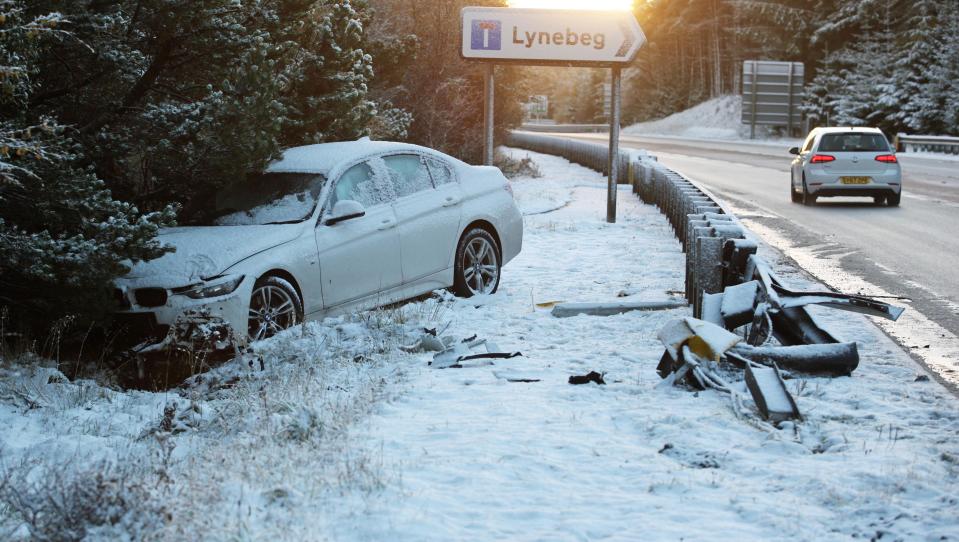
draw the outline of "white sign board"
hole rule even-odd
[[[638,22],[631,12],[466,7],[462,12],[462,56],[467,59],[493,61],[520,61],[526,64],[553,63],[617,65],[631,63],[639,50],[646,43],[646,38]]]

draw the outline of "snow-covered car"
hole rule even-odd
[[[136,264],[128,275],[116,281],[118,299],[123,309],[118,316],[139,336],[170,339],[170,330],[183,329],[183,323],[225,324],[234,331],[234,344],[268,337],[303,321],[381,306],[449,287],[458,295],[467,297],[497,292],[502,266],[520,253],[524,226],[509,183],[498,168],[470,165],[430,149],[407,144],[364,140],[313,145],[287,150],[263,172],[221,190],[214,205],[197,225],[162,230],[159,240],[177,250],[154,261]]]
[[[838,128],[817,128],[811,131],[801,148],[790,148],[790,153],[796,155],[791,168],[791,197],[793,202],[814,205],[818,197],[851,196],[872,197],[876,204],[886,203],[890,206],[898,206],[901,200],[902,182],[901,168],[894,151],[883,133],[877,128]]]

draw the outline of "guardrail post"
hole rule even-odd
[[[722,292],[722,271],[721,264],[723,240],[718,237],[697,237],[697,255],[695,270],[697,287],[694,295],[696,296],[695,315],[699,318],[702,314],[702,295]]]

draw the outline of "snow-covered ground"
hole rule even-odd
[[[749,139],[750,126],[742,124],[742,100],[740,96],[728,95],[711,99],[685,110],[660,119],[636,124],[622,129],[625,135],[647,135],[680,137],[686,139],[715,139],[739,141]],[[773,139],[778,143],[784,140],[771,137],[771,127],[757,126],[757,139],[762,140]]]
[[[689,315],[685,309],[604,317],[552,318],[547,305],[561,301],[666,300],[683,290],[684,256],[664,217],[622,189],[618,224],[605,223],[605,181],[599,174],[551,156],[507,150],[534,159],[544,176],[514,180],[515,197],[526,215],[524,252],[505,269],[500,292],[484,299],[458,300],[445,296],[310,325],[256,345],[256,356],[232,362],[178,390],[162,393],[112,391],[91,382],[68,382],[54,369],[30,369],[9,360],[0,365],[0,468],[11,475],[0,477],[0,539],[36,537],[38,532],[85,528],[90,539],[319,540],[846,540],[851,539],[938,540],[959,538],[959,406],[941,386],[923,378],[914,362],[864,317],[825,310],[817,312],[834,334],[860,343],[862,365],[850,378],[808,378],[789,382],[806,420],[772,432],[754,418],[738,419],[725,395],[659,387],[655,367],[663,350],[655,335],[670,319]],[[432,353],[403,353],[426,326],[460,339],[476,335],[524,356],[469,368],[440,370],[428,366]],[[569,376],[604,372],[606,385],[571,386]],[[780,274],[795,285],[809,285],[805,275],[780,265]],[[22,514],[40,509],[28,526]],[[783,261],[763,247],[769,261]]]

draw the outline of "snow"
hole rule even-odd
[[[638,135],[675,136],[685,138],[730,140],[741,140],[749,138],[750,126],[742,124],[742,100],[740,96],[728,95],[708,100],[687,110],[676,113],[661,119],[636,124],[622,129],[625,135]],[[761,139],[771,139],[771,127],[757,126],[757,136]]]
[[[959,500],[959,407],[938,383],[915,379],[920,368],[865,317],[813,307],[817,316],[837,337],[859,343],[863,361],[850,378],[800,378],[786,382],[806,419],[772,431],[747,401],[747,417],[738,418],[726,394],[661,387],[655,368],[664,348],[655,336],[672,320],[690,326],[688,309],[557,319],[538,303],[605,301],[625,292],[628,300],[663,300],[683,291],[684,256],[665,218],[624,189],[619,194],[619,223],[605,223],[605,181],[599,174],[531,152],[546,177],[512,181],[525,218],[524,251],[506,267],[498,294],[465,300],[442,295],[396,307],[314,323],[254,345],[252,354],[203,375],[181,389],[159,393],[115,391],[89,381],[70,382],[55,369],[28,369],[12,359],[0,363],[0,485],[5,470],[32,467],[38,477],[59,467],[67,478],[107,460],[132,484],[148,488],[137,502],[135,525],[151,525],[151,514],[162,512],[162,528],[113,526],[103,538],[207,539],[340,540],[824,540],[872,539],[935,540],[959,536],[955,510]],[[460,369],[430,368],[434,352],[404,353],[404,347],[421,341],[424,326],[459,340],[476,335],[524,356]],[[0,538],[29,538],[12,509],[0,503]],[[808,279],[773,256],[777,273],[794,288],[810,286]],[[601,372],[607,385],[570,386],[569,376]],[[746,394],[741,374],[726,377],[735,391]]]
[[[274,173],[316,173],[326,175],[330,173],[339,165],[358,161],[371,155],[392,152],[422,152],[428,150],[420,146],[402,143],[379,141],[373,141],[368,138],[363,138],[357,141],[326,143],[296,147],[285,150],[280,158],[271,163],[267,168],[267,172]]]
[[[743,284],[731,287],[725,289],[721,305],[721,313],[724,319],[732,320],[737,317],[741,318],[753,314],[757,301],[759,295],[760,285],[758,281],[751,281]]]
[[[304,224],[279,224],[255,226],[211,226],[166,228],[161,230],[158,238],[161,243],[174,247],[176,251],[149,262],[137,262],[128,275],[117,281],[128,287],[153,287],[176,288],[194,284],[202,279],[215,276],[247,257],[295,239],[302,231]]]
[[[271,223],[305,219],[311,214],[316,204],[316,197],[308,191],[295,194],[289,194],[275,201],[254,208],[249,210],[230,214],[216,219],[216,226],[233,226],[266,225]]]

